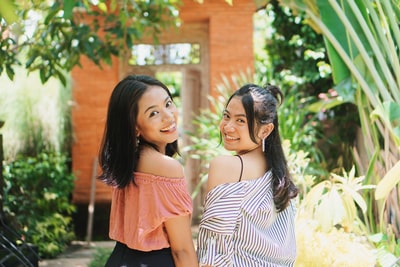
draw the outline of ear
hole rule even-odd
[[[268,137],[273,130],[274,128],[274,124],[272,123],[267,123],[269,124],[262,125],[261,131],[261,135],[262,139],[264,139]]]
[[[135,130],[135,134],[138,139],[140,135],[140,132],[138,128],[136,126]]]

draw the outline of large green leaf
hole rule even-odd
[[[325,25],[327,26],[343,47],[346,52],[349,53],[350,49],[348,42],[346,33],[346,29],[333,9],[327,0],[318,0],[317,3],[320,12],[320,16]],[[330,42],[327,38],[324,38],[329,58],[332,66],[335,66],[332,70],[332,75],[334,80],[336,84],[340,83],[343,80],[350,76],[350,72],[344,62]]]
[[[9,24],[11,24],[18,20],[18,18],[15,11],[17,10],[13,4],[13,1],[9,0],[3,0],[1,1],[0,10],[0,19],[3,18]]]
[[[360,53],[348,33],[349,25],[360,35],[358,36],[365,46],[367,51],[371,50],[364,34],[362,28],[355,15],[349,6],[348,1],[342,1],[344,0],[337,1],[341,9],[349,23],[345,24],[338,15],[338,10],[334,8],[334,0],[326,1],[328,0],[318,0],[317,3],[320,13],[321,20],[328,28],[350,58],[354,59]],[[336,50],[332,45],[327,38],[325,38],[328,54],[333,68],[332,73],[335,83],[339,83],[343,80],[350,76],[350,72],[347,66]],[[356,3],[359,7],[360,10],[366,10],[361,1],[356,1]]]
[[[337,98],[333,98],[335,99],[325,100],[321,100],[312,104],[310,104],[306,109],[310,111],[316,113],[322,110],[326,110],[331,109],[335,107],[344,103],[341,99]]]
[[[381,118],[380,119],[387,125],[392,129],[393,138],[395,142],[399,147],[400,145],[400,104],[396,103],[392,101],[385,101],[382,106],[378,106],[371,114],[371,119]]]

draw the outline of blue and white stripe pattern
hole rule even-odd
[[[271,182],[272,173],[268,171],[264,176],[254,180],[223,184],[216,187],[210,191],[206,197],[203,216],[199,226],[199,233],[197,241],[197,251],[200,264],[206,264],[216,267],[266,267],[293,266],[296,256],[296,247],[294,218],[296,213],[293,201],[284,211],[277,214],[273,200]]]

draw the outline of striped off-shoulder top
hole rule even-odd
[[[203,216],[200,223],[197,244],[198,259],[201,265],[210,265],[216,267],[234,267],[293,266],[296,258],[296,246],[294,220],[296,211],[293,200],[284,211],[277,213],[273,200],[271,179],[272,174],[269,170],[264,176],[254,180],[249,180],[233,183],[222,184],[212,189],[206,197]]]

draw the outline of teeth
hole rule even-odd
[[[172,124],[168,127],[161,129],[161,131],[167,131],[171,129],[175,128],[176,124],[174,123]]]
[[[236,140],[237,138],[231,136],[225,135],[225,138],[229,140]]]

